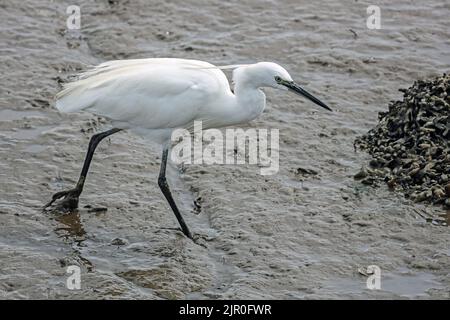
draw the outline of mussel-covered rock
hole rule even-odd
[[[446,206],[450,204],[450,94],[450,75],[445,75],[428,81],[417,80],[410,88],[400,90],[403,94],[403,100],[390,103],[388,111],[379,113],[379,124],[366,134],[355,139],[355,147],[369,152],[373,158],[369,163],[369,168],[363,171],[372,178],[385,181],[390,188],[400,188],[404,191],[406,196],[417,202],[423,201]],[[354,177],[361,179],[361,172]],[[384,171],[384,177],[379,175]],[[388,169],[383,171],[379,169]]]

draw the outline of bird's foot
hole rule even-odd
[[[78,208],[79,196],[81,192],[79,189],[76,188],[68,190],[58,192],[53,195],[51,200],[44,206],[44,210],[52,205],[55,201],[60,199],[63,198],[62,200],[58,202],[57,207],[58,209],[65,210],[73,210]]]
[[[204,236],[197,234],[192,234],[188,229],[186,234],[180,227],[161,227],[158,229],[163,230],[173,230],[178,231],[181,233],[187,238],[191,240],[196,244],[206,247],[205,243],[205,239],[206,240]]]

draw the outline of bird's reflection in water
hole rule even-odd
[[[82,246],[84,241],[86,240],[86,235],[87,235],[80,218],[80,214],[78,210],[74,210],[72,211],[59,214],[54,219],[59,222],[60,226],[56,227],[54,230],[57,235],[62,238],[66,241],[71,241],[75,242],[78,246]]]
[[[71,256],[77,261],[79,265],[84,266],[88,272],[94,271],[94,266],[91,261],[86,258],[82,256],[82,247],[85,247],[84,241],[87,239],[87,234],[83,226],[80,216],[80,212],[77,210],[73,210],[73,211],[57,213],[55,216],[55,220],[60,224],[54,230],[56,234],[66,242],[72,244],[73,253]]]

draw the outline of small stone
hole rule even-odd
[[[111,241],[111,245],[121,246],[129,244],[127,243],[129,242],[125,239],[120,238],[116,238]]]
[[[369,185],[373,185],[375,181],[374,178],[370,177],[366,178],[361,181],[362,184]]]
[[[316,175],[319,173],[316,170],[308,168],[304,168],[300,167],[296,169],[296,174],[303,175]]]
[[[447,198],[444,203],[445,207],[448,209],[450,209],[450,198]]]
[[[423,144],[419,144],[419,148],[423,149],[427,149],[431,147],[431,145],[427,143],[421,143]]]
[[[450,197],[450,183],[448,183],[445,187],[445,191],[448,197]]]
[[[372,159],[371,161],[370,159],[369,165],[373,168],[378,168],[382,167],[382,164],[380,160],[376,159]]]
[[[433,194],[435,197],[439,199],[444,197],[445,196],[445,192],[441,189],[440,188],[436,188],[435,190],[434,188]]]
[[[359,172],[354,175],[354,179],[356,180],[360,180],[367,177],[368,175],[368,173],[365,167],[362,167]]]
[[[418,168],[414,168],[408,173],[410,177],[414,177],[420,170],[420,167],[416,167]]]
[[[431,198],[432,194],[431,190],[427,190],[429,191],[424,191],[418,194],[415,199],[416,202],[421,202],[426,200],[430,198]]]
[[[389,179],[389,177],[386,182],[389,188],[391,189],[395,189],[395,188],[397,185],[397,180],[394,178]]]

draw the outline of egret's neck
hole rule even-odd
[[[265,107],[266,102],[266,98],[264,92],[260,89],[255,86],[251,83],[245,82],[237,82],[234,89],[236,107],[242,118],[242,122],[246,122],[254,119],[260,115],[263,111]]]

